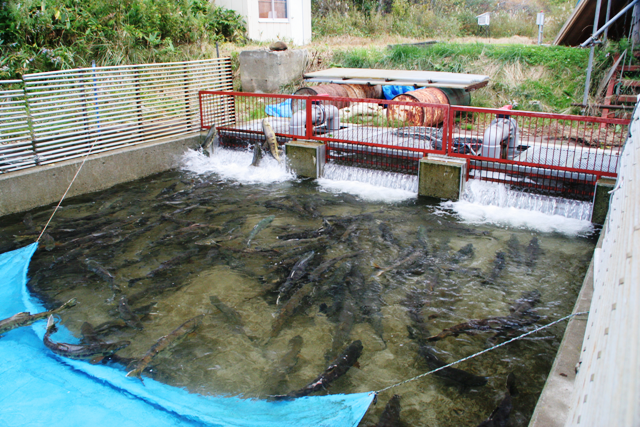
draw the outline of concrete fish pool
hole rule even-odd
[[[142,375],[202,395],[237,395],[260,398],[297,391],[309,384],[349,345],[359,340],[363,347],[357,363],[318,394],[349,393],[379,390],[430,370],[439,363],[449,363],[570,314],[596,242],[592,234],[540,231],[534,228],[464,222],[452,209],[392,191],[375,188],[352,190],[334,183],[295,179],[275,164],[248,169],[252,154],[231,152],[210,160],[192,152],[184,168],[64,201],[31,263],[29,289],[50,308],[76,297],[79,304],[59,315],[61,322],[81,340],[85,321],[103,341],[129,340],[132,344],[100,362],[122,369],[144,354],[160,338],[194,316],[203,315],[200,327],[154,359]],[[512,425],[527,425],[563,334],[563,323],[549,329],[456,366],[460,370],[407,383],[380,394],[360,425],[375,425],[391,396],[400,395],[400,419],[411,426],[475,426],[488,417],[504,396],[508,373],[515,373],[519,394],[513,398]],[[53,206],[0,218],[2,253],[32,242],[52,212]],[[475,327],[455,326],[479,319]]]

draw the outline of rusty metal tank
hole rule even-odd
[[[382,89],[380,85],[339,84],[324,84],[311,87],[302,87],[295,92],[295,95],[304,95],[308,96],[325,95],[336,97],[360,99],[364,98],[371,99],[382,99]],[[350,106],[350,102],[344,101],[331,102],[339,109],[345,108]]]
[[[406,126],[436,126],[443,122],[446,116],[446,109],[435,107],[427,107],[407,105],[389,105],[387,111],[387,117],[389,121],[396,121]],[[393,98],[394,101],[398,101],[414,103],[422,103],[440,105],[444,106],[449,105],[449,100],[443,91],[437,88],[430,87],[417,90],[398,95]]]

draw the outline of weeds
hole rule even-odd
[[[116,65],[140,62],[150,62],[194,59],[194,47],[206,46],[220,40],[242,41],[245,28],[242,18],[234,12],[214,6],[207,0],[26,0],[19,2],[4,2],[0,7],[0,44],[2,51],[0,62],[0,78],[15,78],[27,73],[73,68],[90,64],[94,59],[98,65]]]

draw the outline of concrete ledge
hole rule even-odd
[[[325,161],[325,145],[317,142],[297,140],[285,144],[285,151],[287,158],[287,168],[295,173],[297,176],[316,179],[322,177]]]
[[[603,225],[608,212],[610,200],[610,196],[609,192],[615,188],[616,183],[616,179],[610,178],[599,178],[596,183],[593,202],[592,214],[591,219],[592,223]]]
[[[423,196],[447,199],[457,201],[463,192],[466,175],[467,161],[464,159],[445,156],[429,154],[428,157],[422,158],[419,162],[419,174],[418,195]]]
[[[131,181],[177,167],[180,156],[190,148],[194,148],[200,143],[200,133],[181,136],[92,155],[87,160],[66,197],[70,197],[106,189],[120,183]],[[0,175],[0,216],[23,211],[58,202],[64,193],[84,158],[79,158],[49,165],[36,167]]]

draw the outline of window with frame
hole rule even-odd
[[[287,0],[258,0],[259,8],[259,19],[288,19],[287,8]]]

